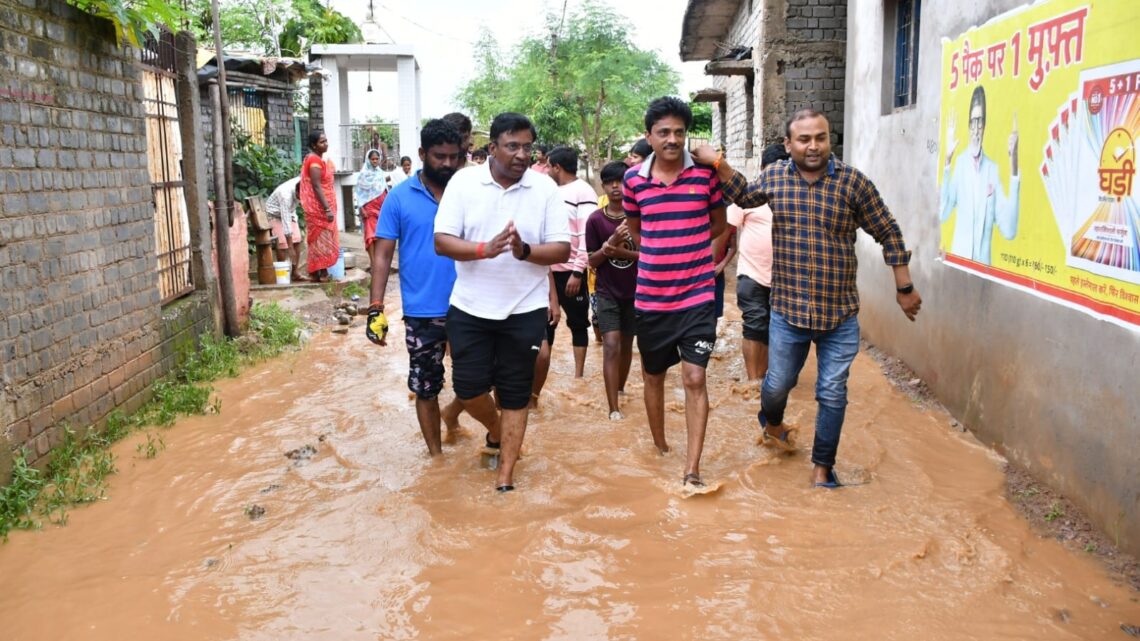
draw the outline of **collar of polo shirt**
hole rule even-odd
[[[649,180],[652,164],[656,155],[652,151],[644,160],[638,173],[638,175]],[[689,151],[687,148],[683,148],[683,170],[693,167],[695,164]]]

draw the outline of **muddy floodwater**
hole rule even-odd
[[[494,473],[480,467],[481,429],[467,415],[438,460],[428,459],[407,391],[402,323],[396,322],[388,348],[370,346],[358,321],[348,336],[319,333],[302,352],[275,359],[216,386],[222,414],[184,419],[162,433],[167,449],[150,461],[136,452],[139,436],[116,445],[120,473],[111,479],[108,500],[72,512],[68,526],[14,534],[0,549],[0,638],[11,640],[332,640],[419,639],[652,640],[827,639],[926,640],[1129,639],[1119,626],[1140,623],[1138,594],[1115,582],[1094,559],[1036,535],[1003,496],[1002,460],[971,437],[948,428],[949,416],[916,406],[892,386],[864,353],[855,362],[837,472],[855,485],[835,491],[810,489],[808,451],[781,456],[755,444],[758,391],[740,382],[739,322],[731,322],[709,370],[711,413],[701,475],[723,485],[717,493],[685,499],[678,494],[683,470],[683,391],[675,371],[667,384],[667,431],[674,453],[658,456],[646,426],[636,361],[621,422],[607,421],[599,345],[590,346],[584,380],[573,380],[568,331],[560,329],[547,391],[531,420],[513,494],[494,494]],[[789,422],[812,430],[814,367],[810,362],[789,406]]]

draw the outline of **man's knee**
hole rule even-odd
[[[685,366],[682,371],[682,381],[685,388],[690,391],[696,391],[704,389],[706,385],[706,369],[695,366]]]
[[[816,399],[819,404],[834,409],[842,409],[846,407],[847,403],[847,389],[846,380],[839,381],[837,380],[829,381],[820,379],[817,383],[816,390]]]

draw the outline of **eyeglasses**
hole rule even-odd
[[[534,146],[533,144],[522,144],[515,142],[511,142],[505,144],[497,145],[505,150],[510,154],[516,154],[521,150],[529,155],[533,152]]]

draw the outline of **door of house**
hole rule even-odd
[[[173,34],[164,30],[159,39],[147,38],[141,53],[142,68],[143,102],[145,106],[148,167],[153,196],[157,262],[161,300],[165,304],[194,290],[191,266],[191,239],[182,172],[182,142],[180,136],[175,86],[177,80]]]

